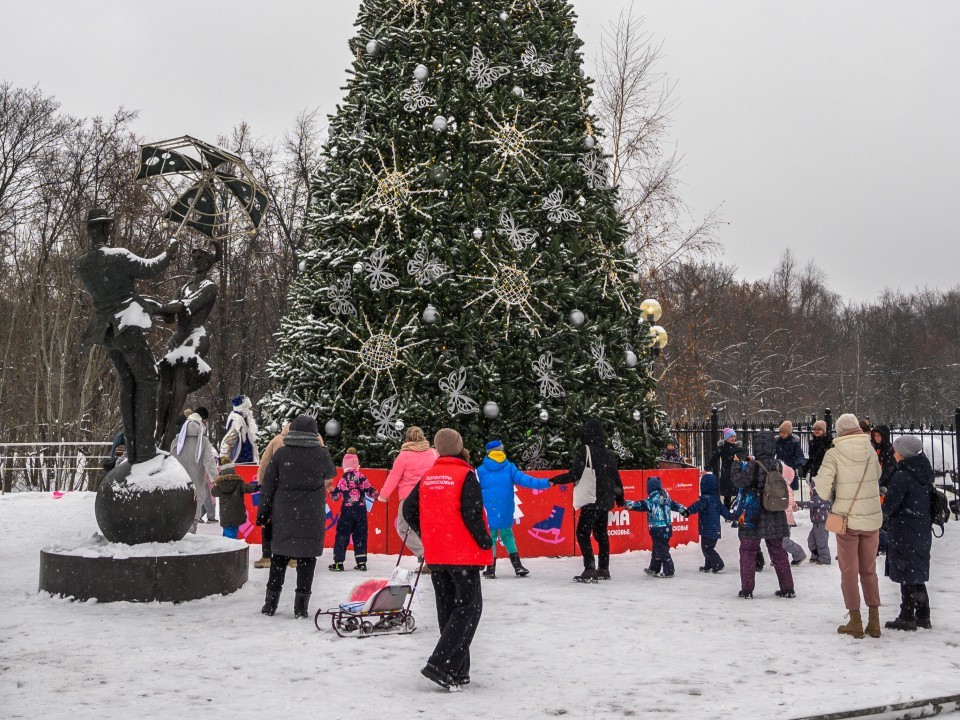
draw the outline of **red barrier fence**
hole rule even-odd
[[[560,485],[541,491],[516,488],[517,497],[514,532],[520,554],[524,557],[580,555],[575,538],[575,513],[572,506],[572,485]],[[675,501],[685,506],[692,504],[699,497],[699,471],[695,469],[673,469],[669,470],[621,470],[626,498],[636,500],[646,498],[645,481],[650,476],[660,476],[664,488]],[[646,513],[630,512],[623,508],[616,508],[607,515],[612,554],[634,550],[650,550],[653,546],[648,532]],[[398,552],[403,541],[394,529],[398,500],[395,493],[387,503],[376,502],[368,515],[368,552],[372,554],[393,554]],[[699,541],[696,516],[688,520],[675,513],[671,547]],[[241,535],[249,544],[261,543],[260,529],[255,526],[256,507],[252,495],[245,497],[249,523],[241,527]],[[340,503],[328,499],[327,528],[324,547],[333,547]],[[379,490],[384,484],[388,471],[380,469],[361,470]],[[249,482],[256,478],[256,465],[237,465],[238,474]],[[530,471],[531,476],[548,478],[560,473],[556,471]]]

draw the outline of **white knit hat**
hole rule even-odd
[[[845,413],[838,418],[835,424],[835,428],[838,436],[853,434],[862,432],[859,422],[855,415],[849,413]]]

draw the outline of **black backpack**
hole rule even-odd
[[[950,506],[945,494],[934,485],[931,487],[930,502],[930,515],[932,528],[939,525],[940,533],[938,536],[934,528],[933,533],[935,537],[942,537],[945,531],[944,525],[950,520]]]

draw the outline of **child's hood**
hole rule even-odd
[[[485,471],[492,472],[499,472],[507,468],[507,460],[505,454],[499,451],[494,451],[487,455],[483,460],[481,464]]]
[[[226,475],[219,475],[216,480],[217,485],[221,493],[229,494],[234,492],[242,485],[243,481],[238,475],[232,474],[228,474]]]
[[[647,495],[650,496],[656,493],[663,493],[662,483],[660,478],[656,476],[647,477],[646,485]]]
[[[701,495],[718,495],[718,481],[716,477],[713,473],[706,473],[701,477],[700,484],[700,491]]]

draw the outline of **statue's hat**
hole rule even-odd
[[[113,222],[114,220],[105,209],[93,209],[88,212],[87,219],[87,225],[109,222]]]

